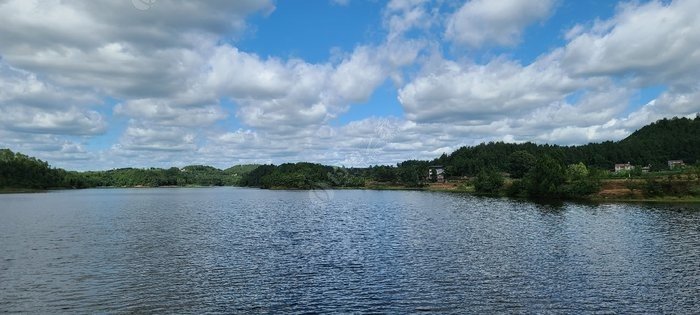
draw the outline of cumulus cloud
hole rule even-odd
[[[644,4],[628,3],[620,6],[616,15],[609,20],[601,21],[589,27],[575,26],[576,36],[571,36],[570,41],[564,48],[564,63],[572,73],[582,76],[632,76],[638,81],[636,85],[671,84],[686,88],[695,88],[697,84],[697,73],[696,69],[700,68],[700,15],[700,2],[691,0],[679,0],[670,2],[651,1]]]
[[[417,42],[406,41],[398,43],[389,43],[378,46],[359,46],[335,64],[331,63],[312,64],[298,59],[283,60],[276,58],[263,59],[254,54],[239,51],[236,47],[226,46],[218,47],[210,60],[210,71],[206,83],[224,96],[229,97],[238,104],[237,117],[246,125],[279,133],[300,132],[304,129],[317,127],[347,110],[349,104],[365,102],[381,84],[401,66],[413,62],[422,46]]]
[[[76,135],[91,135],[103,133],[107,127],[107,123],[101,114],[86,107],[99,101],[93,96],[83,94],[77,91],[64,89],[40,80],[34,74],[14,68],[0,62],[0,128],[19,132]]]
[[[448,19],[445,34],[446,38],[460,44],[478,48],[484,45],[493,44],[503,46],[511,46],[518,43],[525,28],[535,22],[540,21],[548,17],[554,7],[555,1],[551,0],[532,1],[526,0],[501,0],[497,1],[481,0],[471,0],[467,2]]]
[[[108,125],[99,113],[92,111],[82,111],[73,107],[61,110],[42,110],[30,107],[16,106],[4,106],[0,108],[0,123],[8,130],[20,131],[32,133],[64,134],[69,135],[91,135],[103,133]]]
[[[387,5],[384,15],[384,21],[385,25],[388,30],[387,41],[391,42],[400,38],[406,33],[415,29],[421,30],[425,30],[437,23],[437,18],[435,12],[426,6],[431,2],[427,0],[392,0]]]
[[[559,67],[558,61],[554,58],[542,58],[527,66],[523,66],[512,60],[498,58],[486,64],[462,63],[441,59],[433,62],[419,76],[399,90],[399,99],[403,106],[408,119],[420,122],[462,122],[492,120],[500,117],[525,113],[560,100],[577,89],[590,85],[587,81],[572,78]]]
[[[117,147],[121,149],[136,151],[192,151],[196,149],[195,138],[195,134],[189,132],[185,129],[176,127],[151,127],[132,124],[126,130]]]
[[[48,1],[44,2],[26,1],[8,1],[0,4],[0,17],[5,25],[0,31],[0,52],[7,63],[32,72],[40,72],[49,79],[63,85],[98,89],[116,97],[150,97],[165,96],[187,87],[189,79],[196,75],[202,63],[198,50],[207,47],[206,43],[219,38],[220,34],[229,34],[243,29],[245,15],[253,12],[272,9],[269,1],[251,1],[190,3],[185,1],[159,1],[157,5],[146,11],[136,10],[129,1],[112,2],[104,1],[84,1],[76,2]]]
[[[152,124],[172,126],[190,127],[207,126],[226,118],[227,114],[223,108],[217,104],[188,106],[179,104],[171,99],[138,99],[128,101],[124,103],[117,104],[113,110],[116,114],[128,117],[138,117],[141,121],[146,121]]]
[[[101,101],[93,94],[66,89],[46,82],[40,79],[33,73],[12,67],[6,64],[0,60],[0,105],[22,105],[40,108],[58,108],[68,105],[79,105],[83,106],[98,103]]]

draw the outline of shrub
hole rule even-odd
[[[486,194],[491,195],[498,194],[503,186],[504,182],[503,176],[499,173],[493,170],[483,171],[479,173],[474,182],[475,192],[481,194]]]

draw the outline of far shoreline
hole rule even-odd
[[[413,191],[463,194],[480,197],[501,198],[524,201],[535,202],[542,201],[537,199],[520,198],[516,198],[500,195],[494,195],[478,194],[472,191],[465,189],[459,189],[458,185],[453,188],[421,187],[405,187],[399,186],[383,185],[359,187],[333,187],[313,189],[286,187],[275,187],[269,188],[238,186],[205,186],[199,185],[177,186],[170,185],[166,186],[146,186],[138,185],[136,186],[106,186],[82,188],[57,188],[41,189],[19,188],[4,188],[0,189],[0,194],[28,194],[45,193],[53,191],[61,191],[111,189],[174,189],[197,188],[231,188],[254,189],[277,191],[302,191],[325,190],[339,191],[346,190],[390,191]],[[618,204],[700,204],[700,198],[693,196],[676,197],[674,196],[647,198],[603,198],[594,196],[571,199],[544,199],[548,201],[565,202],[583,202],[599,204],[611,203]]]

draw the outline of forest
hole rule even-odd
[[[66,170],[51,168],[47,162],[19,153],[15,153],[8,149],[0,149],[0,188],[14,188],[37,189],[43,189],[57,187],[71,187],[67,182],[71,177]]]
[[[621,141],[609,141],[576,146],[563,146],[544,144],[491,142],[473,146],[466,146],[430,161],[407,161],[392,165],[379,165],[362,168],[350,168],[330,166],[313,163],[287,163],[279,165],[239,165],[223,170],[209,166],[195,165],[178,168],[126,168],[103,171],[75,172],[50,167],[46,162],[6,149],[0,150],[0,188],[29,188],[36,189],[59,188],[189,186],[237,186],[286,189],[314,189],[338,187],[396,187],[419,188],[435,180],[429,173],[429,166],[438,165],[444,167],[446,179],[470,181],[477,193],[491,194],[504,193],[512,196],[535,197],[573,197],[589,195],[599,189],[601,179],[616,176],[610,173],[616,163],[629,163],[638,166],[648,166],[652,172],[668,170],[667,160],[682,160],[688,165],[698,164],[700,157],[700,115],[693,119],[683,118],[663,119],[641,128]]]
[[[209,166],[193,165],[181,168],[173,167],[167,169],[157,168],[140,169],[136,168],[123,168],[104,171],[90,171],[84,172],[68,171],[58,168],[54,168],[44,161],[5,149],[0,149],[0,189],[8,190],[19,189],[33,189],[40,190],[45,189],[68,188],[119,187],[152,187],[175,186],[238,186],[240,181],[244,174],[258,167],[258,165],[239,165],[223,170]]]

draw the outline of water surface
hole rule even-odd
[[[56,312],[297,313],[311,312],[410,313],[546,312],[557,313],[694,313],[700,303],[700,209],[696,206],[631,205],[627,204],[593,205],[567,204],[551,206],[501,199],[481,198],[457,194],[410,191],[274,191],[228,188],[197,189],[105,189],[0,195],[0,312]]]

